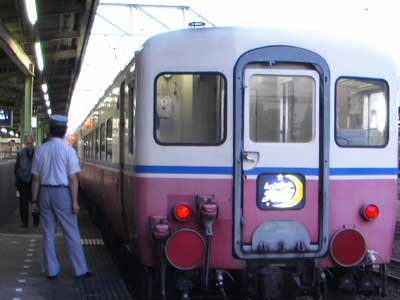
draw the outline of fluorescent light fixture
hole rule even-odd
[[[48,88],[47,83],[45,83],[41,85],[43,93],[46,94],[47,94],[48,90]]]
[[[52,113],[52,111],[50,107],[47,111],[48,115],[51,115]]]
[[[45,101],[47,107],[51,108],[50,107],[50,101],[48,100]]]
[[[37,65],[40,71],[43,71],[44,67],[44,63],[42,51],[41,44],[40,42],[36,42],[35,45],[35,50],[37,62]]]
[[[36,1],[34,0],[25,0],[25,5],[27,12],[28,18],[31,24],[34,25],[35,25],[36,22],[38,17],[37,18],[37,14]]]
[[[44,99],[47,101],[49,101],[49,97],[48,94],[44,94]]]

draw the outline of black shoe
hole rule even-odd
[[[49,275],[46,277],[50,280],[53,280],[58,278],[58,274],[54,275],[51,276]]]
[[[89,271],[85,273],[74,277],[77,279],[83,279],[92,277],[95,275],[91,272]]]
[[[28,225],[27,224],[23,224],[19,227],[24,228],[28,228]]]

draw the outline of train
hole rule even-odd
[[[399,92],[399,79],[393,58],[373,45],[346,37],[263,28],[216,27],[185,29],[163,33],[150,38],[117,76],[77,130],[77,149],[81,164],[80,187],[101,219],[107,232],[119,246],[135,258],[141,299],[291,299],[305,295],[324,300],[331,290],[344,298],[356,295],[386,295],[387,266],[390,261],[397,214],[397,104]]]

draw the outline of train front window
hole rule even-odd
[[[225,103],[226,85],[225,78],[219,74],[205,74],[162,74],[157,77],[155,85],[156,89],[155,94],[155,138],[160,144],[217,145],[223,142],[225,134]]]
[[[381,147],[386,145],[388,141],[388,87],[385,81],[381,80],[350,78],[341,78],[337,81],[336,88],[336,125],[335,138],[338,145],[344,147]]]
[[[253,142],[266,143],[301,143],[310,142],[313,137],[314,122],[313,117],[315,109],[315,82],[312,77],[304,76],[253,75],[250,79],[250,138]]]

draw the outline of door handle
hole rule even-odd
[[[248,161],[252,163],[256,163],[256,159],[252,158],[249,154],[250,153],[243,152],[242,157],[243,159]]]
[[[257,164],[259,160],[259,152],[245,151],[243,151],[242,154],[242,160],[246,161],[253,164]]]
[[[242,154],[242,167],[244,171],[252,169],[256,167],[259,161],[260,156],[259,152],[243,151]]]

